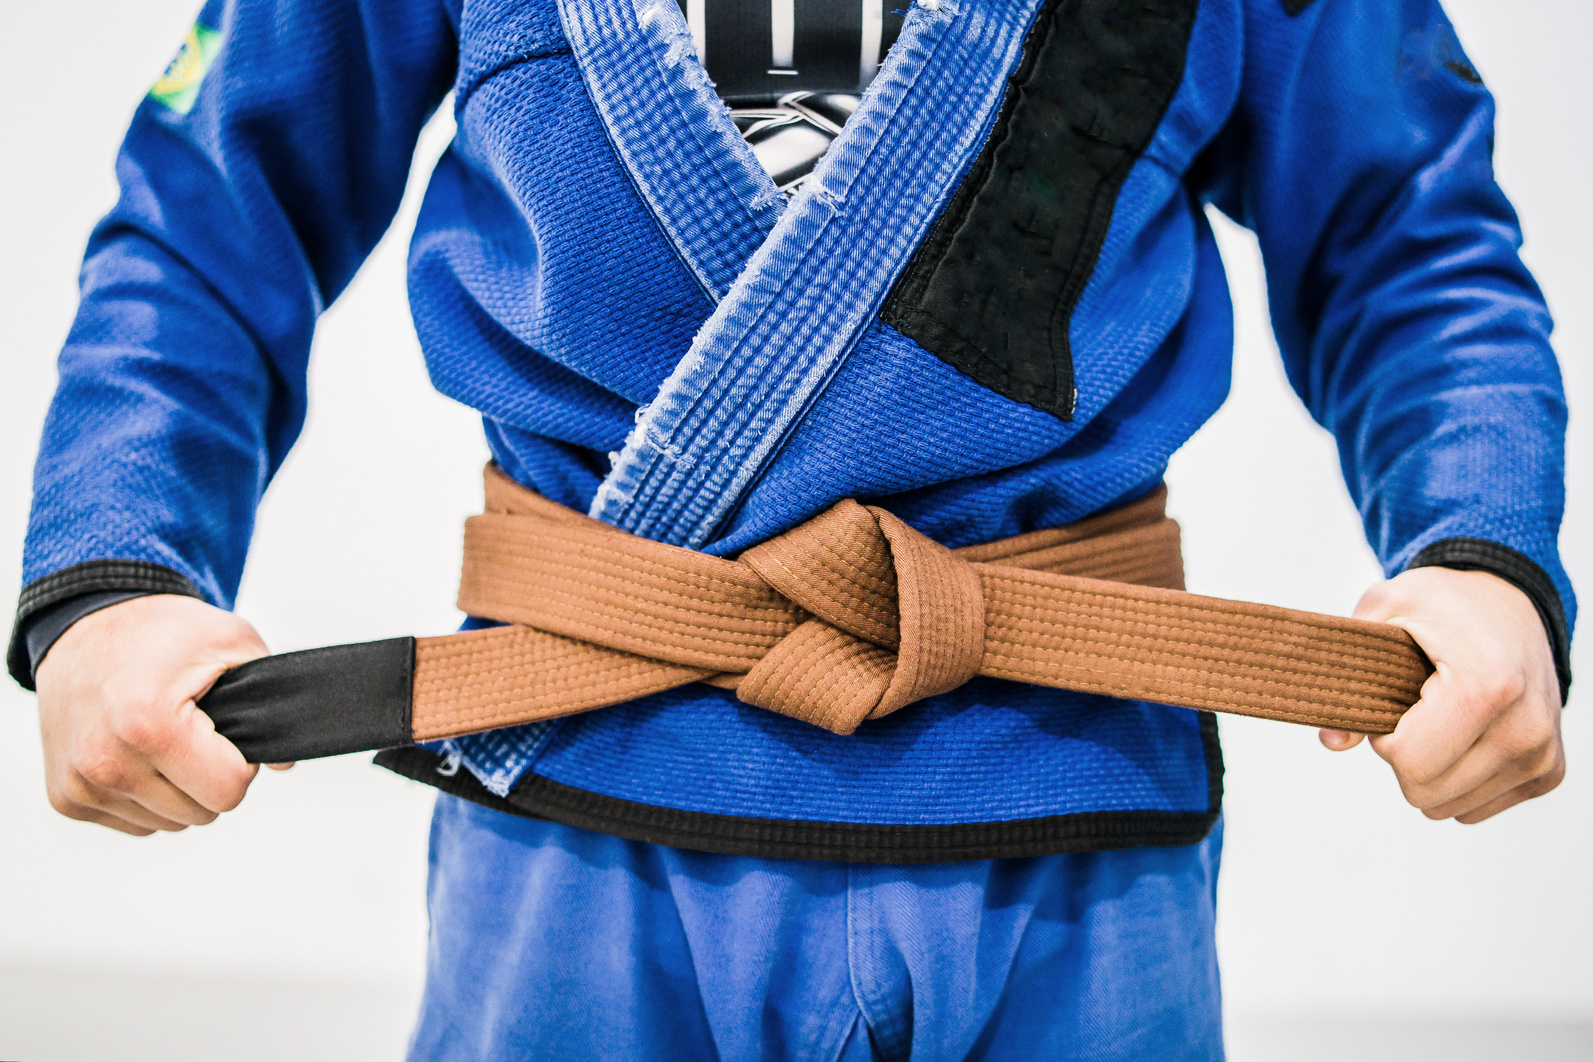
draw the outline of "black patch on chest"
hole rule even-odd
[[[1297,16],[1312,4],[1316,0],[1281,0],[1286,13],[1292,17]]]
[[[1180,83],[1199,0],[1048,0],[1038,16],[988,142],[892,292],[881,318],[983,386],[1067,420],[1072,418],[1076,398],[1069,334],[1072,313],[1094,269],[1123,183],[1154,135]]]

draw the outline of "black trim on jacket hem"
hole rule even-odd
[[[33,665],[28,652],[25,628],[33,619],[46,611],[83,596],[114,591],[135,591],[145,594],[174,594],[203,600],[203,596],[190,580],[166,566],[150,561],[107,559],[80,563],[34,580],[22,589],[7,654],[7,670],[18,683],[30,691],[35,688]]]
[[[1570,631],[1563,603],[1551,579],[1541,567],[1525,555],[1509,547],[1486,540],[1471,538],[1450,538],[1428,545],[1407,565],[1406,570],[1424,567],[1444,567],[1458,570],[1489,572],[1513,584],[1531,600],[1542,621],[1549,640],[1563,704],[1567,701],[1572,678],[1570,663]]]
[[[1026,857],[1151,846],[1186,846],[1203,842],[1220,815],[1223,767],[1215,717],[1202,713],[1201,726],[1209,781],[1208,810],[1201,812],[1127,811],[1090,812],[1003,821],[925,825],[890,825],[774,819],[695,812],[638,803],[583,790],[528,772],[505,799],[489,792],[465,769],[441,774],[442,756],[414,746],[378,753],[375,763],[412,779],[498,811],[550,821],[643,842],[714,853],[765,858],[902,864]]]

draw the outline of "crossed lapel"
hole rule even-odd
[[[637,424],[596,495],[590,515],[645,537],[697,549],[708,545],[788,433],[876,319],[879,307],[993,126],[1039,0],[926,0],[914,6],[891,53],[858,109],[795,198],[787,205],[730,120],[704,73],[675,0],[559,0],[560,16],[592,98],[625,167],[675,249],[717,306],[652,403],[639,411]]]

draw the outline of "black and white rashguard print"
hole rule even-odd
[[[733,119],[761,163],[782,190],[791,194],[811,172],[853,111],[900,31],[908,0],[680,0],[700,56],[721,98],[730,106]]]

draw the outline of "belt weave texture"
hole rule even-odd
[[[325,679],[315,725],[297,712],[297,727],[324,727],[328,696],[368,721],[334,742],[340,750],[431,740],[586,712],[701,680],[734,690],[742,701],[842,733],[979,676],[1366,733],[1388,733],[1418,696],[1431,668],[1402,628],[1184,592],[1178,525],[1165,515],[1165,492],[1066,527],[951,551],[881,508],[845,501],[732,561],[643,539],[570,510],[524,489],[491,466],[486,473],[486,512],[467,521],[459,607],[510,625],[446,636],[371,644],[360,658],[338,657],[338,649],[266,658],[227,674],[201,705],[261,757],[305,754],[285,715],[268,720],[262,704]]]

